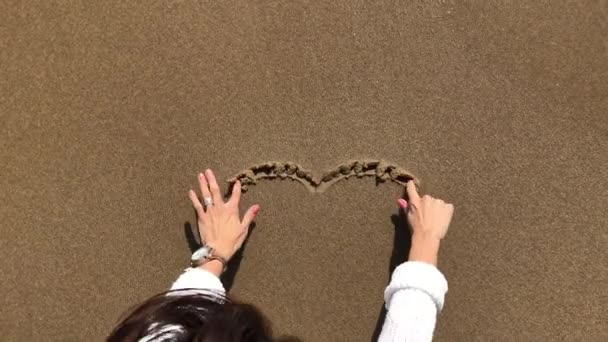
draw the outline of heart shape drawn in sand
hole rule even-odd
[[[411,179],[418,185],[419,180],[411,173],[393,164],[380,160],[353,160],[339,165],[333,169],[324,173],[318,178],[310,171],[293,162],[269,162],[252,166],[242,171],[233,177],[227,180],[229,192],[230,193],[234,184],[238,179],[241,183],[243,192],[247,191],[249,186],[257,184],[257,181],[261,179],[285,179],[289,178],[299,182],[305,186],[311,192],[321,193],[340,180],[347,179],[354,176],[358,178],[369,177],[375,177],[377,183],[388,181],[392,181],[399,184],[404,185]]]

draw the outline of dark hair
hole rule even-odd
[[[126,313],[108,337],[107,342],[130,341],[142,341],[209,342],[272,342],[272,334],[269,322],[259,310],[252,305],[231,301],[221,293],[191,289],[186,289],[158,294]]]

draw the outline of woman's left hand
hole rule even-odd
[[[239,204],[241,193],[241,184],[237,181],[234,185],[230,199],[224,203],[222,194],[213,172],[209,168],[203,173],[199,173],[198,178],[203,200],[211,203],[203,206],[194,190],[189,190],[189,197],[196,210],[198,218],[198,225],[201,241],[215,249],[215,254],[222,257],[227,261],[240,249],[248,234],[249,226],[261,208],[259,205],[253,205],[247,210],[242,220],[240,219],[239,210]]]

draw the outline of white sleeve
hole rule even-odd
[[[421,262],[406,262],[395,269],[391,281],[384,294],[387,312],[382,331],[378,342],[425,342],[432,341],[436,320],[437,313],[441,311],[444,301],[444,296],[448,289],[447,282],[444,276],[435,266]]]
[[[181,274],[171,287],[171,290],[192,289],[198,289],[211,291],[225,294],[225,290],[219,278],[210,272],[200,268],[188,268]]]
[[[205,270],[198,268],[187,268],[172,285],[170,290],[179,290],[190,289],[185,291],[180,291],[175,293],[169,292],[166,296],[193,294],[202,292],[207,293],[213,293],[218,294],[221,299],[225,296],[225,290],[221,282],[217,276]],[[148,328],[145,336],[139,339],[138,342],[167,341],[176,339],[183,333],[185,329],[182,325],[176,324],[168,324],[164,325],[154,322]]]

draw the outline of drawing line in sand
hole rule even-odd
[[[305,186],[309,191],[314,192],[322,193],[338,181],[352,177],[362,178],[365,177],[375,177],[377,182],[391,181],[403,185],[413,179],[417,186],[419,181],[413,174],[393,164],[380,160],[353,160],[340,165],[318,177],[315,176],[312,171],[303,168],[298,164],[290,162],[271,162],[255,165],[242,171],[233,177],[227,180],[228,186],[228,193],[231,193],[234,184],[238,179],[241,183],[243,192],[246,192],[250,186],[256,185],[259,180],[266,179],[292,179],[299,182]]]

